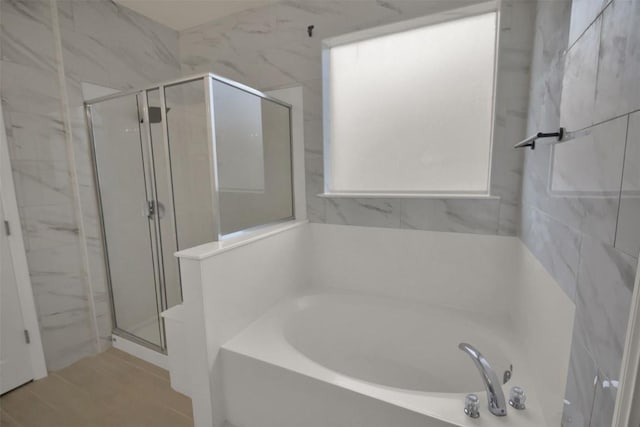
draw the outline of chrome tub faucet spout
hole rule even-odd
[[[486,390],[489,410],[494,416],[504,416],[507,414],[506,403],[501,384],[495,372],[485,357],[475,348],[471,345],[466,343],[460,343],[458,347],[471,357],[481,375]]]

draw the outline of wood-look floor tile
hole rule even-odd
[[[106,425],[101,420],[108,420],[108,411],[99,403],[94,400],[81,388],[71,383],[60,376],[56,373],[51,373],[49,376],[42,380],[34,382],[30,390],[34,394],[47,404],[61,411],[65,414],[70,414],[79,419],[84,421],[85,425],[98,426]]]
[[[168,383],[170,380],[168,371],[157,366],[135,357],[129,354],[115,348],[111,348],[98,356],[111,357],[117,358],[151,373],[166,380]]]
[[[66,368],[49,374],[46,378],[28,384],[0,397],[0,426],[7,427],[189,427],[193,425],[190,399],[170,389],[168,372],[117,350],[86,358]]]
[[[111,362],[100,356],[95,356],[79,361],[70,367],[58,372],[60,376],[81,388],[106,409],[109,415],[107,425],[114,426],[127,425],[136,426],[162,426],[166,425],[181,426],[192,426],[192,420],[184,414],[180,413],[157,400],[154,389],[141,388],[136,385],[146,374],[140,370],[131,371],[129,366],[125,364],[112,365]],[[155,377],[159,381],[158,388],[169,389],[169,385]]]
[[[17,421],[6,412],[0,408],[0,427],[22,427]]]
[[[85,427],[86,425],[82,420],[71,414],[66,414],[43,401],[30,391],[28,386],[24,386],[5,395],[0,400],[0,404],[3,410],[20,425],[24,427]]]
[[[192,404],[189,398],[171,389],[164,380],[146,371],[135,366],[115,362],[115,361],[107,356],[103,356],[100,364],[95,364],[96,368],[122,383],[127,385],[130,390],[139,393],[146,393],[148,398],[157,403],[163,406],[168,407],[189,418],[192,418]]]

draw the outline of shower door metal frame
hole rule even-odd
[[[143,161],[146,160],[145,168],[145,183],[147,187],[147,197],[152,199],[147,201],[148,205],[152,210],[153,224],[154,232],[150,233],[153,247],[152,252],[153,256],[154,274],[156,278],[155,294],[156,298],[156,306],[158,314],[158,323],[160,339],[160,348],[162,352],[166,353],[166,338],[164,324],[160,315],[162,311],[167,310],[166,291],[166,285],[164,271],[164,264],[162,242],[162,236],[160,226],[160,213],[157,188],[155,162],[153,149],[148,97],[150,90],[143,90],[139,95],[142,99],[142,110],[144,126],[140,126],[146,137],[144,142],[141,141],[143,146]],[[114,313],[113,320],[116,324],[114,305]],[[171,200],[171,208],[174,209],[173,204],[173,200]],[[146,159],[144,153],[146,147]]]
[[[140,127],[140,143],[146,147],[147,159],[142,154],[143,164],[146,160],[150,165],[143,165],[145,178],[149,177],[149,182],[145,182],[147,196],[152,195],[154,200],[147,200],[157,206],[157,185],[149,116],[148,93],[153,90],[159,90],[162,130],[162,144],[167,163],[168,172],[171,177],[171,164],[166,105],[165,88],[195,81],[202,80],[205,97],[206,120],[210,167],[210,181],[212,192],[212,210],[214,225],[214,242],[224,238],[221,229],[215,122],[215,110],[213,90],[213,79],[287,108],[289,113],[289,145],[290,149],[292,216],[276,221],[281,222],[295,219],[295,200],[293,166],[293,141],[291,105],[250,87],[211,73],[204,73],[156,84],[142,88],[123,91],[85,101],[85,117],[87,125],[96,198],[97,202],[111,315],[113,333],[143,346],[166,354],[166,341],[164,323],[160,313],[167,309],[167,293],[163,267],[164,261],[160,229],[160,217],[154,214],[154,230],[151,234],[154,270],[156,285],[156,303],[158,307],[161,347],[147,341],[117,326],[116,313],[111,274],[108,256],[106,234],[96,155],[93,120],[91,107],[104,101],[134,95],[142,100],[144,127]],[[172,215],[172,226],[174,230],[177,244],[177,222],[175,216],[173,185],[169,185],[169,193]],[[272,225],[272,223],[251,227],[251,230]]]
[[[153,214],[153,226],[150,225],[150,239],[152,247],[152,261],[155,287],[156,307],[158,313],[160,345],[153,343],[141,338],[117,325],[116,312],[109,259],[107,236],[104,221],[104,215],[97,161],[91,106],[100,101],[92,100],[85,102],[85,112],[88,129],[93,174],[100,226],[100,230],[107,282],[112,328],[112,333],[127,339],[135,343],[162,353],[166,355],[166,340],[164,324],[160,314],[166,307],[166,299],[161,298],[165,291],[164,276],[160,267],[162,262],[161,237],[158,232],[160,216]],[[142,126],[139,122],[141,154],[145,192],[147,198],[146,203],[153,202],[155,207],[157,203],[155,173],[153,162],[153,153],[151,143],[151,133],[148,108],[148,90],[134,90],[115,94],[102,101],[134,95],[136,98],[138,114],[138,121],[140,121],[140,102],[142,102],[142,120],[146,126]]]

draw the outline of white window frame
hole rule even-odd
[[[500,199],[491,194],[491,183],[495,130],[496,100],[498,69],[500,26],[500,0],[495,0],[433,14],[418,18],[368,29],[322,40],[323,121],[324,185],[324,192],[317,196],[328,198],[410,198],[463,199]],[[466,191],[452,192],[448,191],[404,192],[373,191],[367,192],[337,192],[331,190],[331,120],[329,108],[330,98],[329,72],[330,68],[330,48],[342,45],[437,24],[492,12],[496,12],[495,46],[491,116],[487,184],[487,191],[473,192]]]

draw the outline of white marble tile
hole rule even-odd
[[[581,245],[576,304],[576,321],[579,325],[580,339],[593,356],[600,370],[610,378],[618,378],[624,345],[630,304],[637,263],[637,259],[628,256],[607,245],[602,244],[584,235]]]
[[[571,1],[538,2],[534,46],[531,67],[531,83],[529,116],[527,134],[531,134],[543,129],[553,129],[559,127],[559,113],[564,63],[564,51],[567,47],[568,29],[567,23],[569,19]]]
[[[596,390],[591,418],[591,426],[608,426],[612,425],[614,411],[618,388],[618,380],[611,380],[600,373],[596,386]]]
[[[266,7],[250,10],[207,24],[185,31],[181,35],[181,52],[184,68],[190,72],[211,70],[211,66],[218,67],[219,72],[228,72],[230,78],[250,79],[264,79],[259,74],[266,72],[275,78],[277,74],[257,62],[261,72],[256,72],[243,66],[243,59],[247,60],[274,49],[293,49],[296,54],[301,54],[304,61],[311,60],[313,64],[319,62],[320,48],[320,41],[325,38],[365,28],[423,15],[441,10],[450,6],[437,2],[393,1],[381,2],[353,2],[333,1],[283,2]],[[294,76],[301,71],[299,63],[294,67],[279,70]],[[314,25],[314,36],[309,39],[307,32],[307,25]],[[217,61],[213,58],[225,58]],[[318,68],[314,73],[320,73]],[[248,82],[255,85],[255,81]]]
[[[52,161],[61,162],[66,161],[66,155],[63,123],[59,119],[56,113],[50,114],[39,114],[16,111],[6,112],[10,118],[10,122],[6,126],[11,126],[13,146],[12,158],[17,160],[38,161]]]
[[[70,203],[71,197],[71,193],[67,162],[23,161],[13,161],[12,167],[14,174],[14,181],[17,191],[17,199],[20,207],[56,205],[61,204]]]
[[[522,209],[520,201],[516,203],[510,203],[501,199],[498,220],[498,235],[517,236],[520,230],[521,208]]]
[[[622,198],[620,202],[620,208],[617,227],[616,248],[631,256],[638,257],[640,250],[640,196],[636,194],[631,196],[627,195],[623,192]]]
[[[618,207],[619,186],[622,170],[621,166],[626,128],[626,117],[591,128],[585,135],[572,141],[550,147],[541,145],[526,155],[525,166],[525,179],[523,183],[522,197],[524,202],[534,205],[551,216],[575,229],[588,234],[610,244],[614,242]]]
[[[51,9],[48,1],[38,1],[2,0],[2,25],[0,29],[0,37],[2,60],[44,70],[55,71],[56,67],[55,53],[51,23]]]
[[[330,198],[325,199],[326,219],[326,223],[361,226],[382,227],[387,227],[400,228],[400,213],[401,203],[399,199],[365,199],[357,198],[343,199]]]
[[[68,257],[69,253],[79,253],[77,244],[31,250],[27,254],[35,300],[48,370],[53,370],[62,368],[84,356],[95,352],[95,339],[93,327],[92,314],[89,309],[86,283],[79,273],[79,257],[74,258]]]
[[[515,123],[521,125],[518,129],[510,129],[509,124],[502,130],[494,129],[495,143],[499,140],[506,142],[507,147],[494,146],[492,158],[491,183],[491,194],[499,197],[507,203],[518,203],[521,198],[521,193],[524,152],[523,150],[516,150],[512,148],[513,141],[518,141],[522,139],[524,135],[526,120],[519,118],[508,117],[506,123]]]
[[[548,186],[552,196],[559,195],[569,197],[601,197],[610,195],[617,198],[620,187],[627,129],[627,117],[622,117],[595,126],[581,133],[578,137],[553,146],[553,155],[551,167],[551,181]]]
[[[326,214],[325,205],[326,199],[316,196],[324,192],[322,174],[310,174],[307,170],[305,183],[306,187],[307,209],[308,218],[312,222],[318,222],[322,223],[326,222]],[[308,166],[309,161],[305,162]]]
[[[532,206],[523,205],[521,231],[521,239],[557,282],[567,295],[574,301],[575,296],[581,237],[579,232],[556,220]]]
[[[640,108],[640,88],[637,83],[637,79],[640,74],[640,25],[640,0],[615,0],[604,11],[602,17],[602,31],[600,41],[600,55],[596,91],[595,121],[600,121],[628,113]]]
[[[425,230],[445,231],[484,234],[498,234],[498,220],[500,205],[499,200],[466,200],[416,199],[402,200],[402,209],[401,224],[402,228]]]
[[[559,119],[560,95],[561,94],[564,59],[562,52],[566,46],[568,34],[568,24],[571,2],[542,2],[538,4],[534,45],[531,68],[531,89],[530,93],[527,126],[527,135],[543,130],[554,129],[560,126]],[[545,204],[548,200],[546,188],[548,180],[551,151],[550,146],[540,145],[534,150],[526,150],[523,170],[522,197],[523,202],[546,211],[556,212],[546,208]]]
[[[567,52],[565,61],[561,105],[560,124],[570,130],[578,130],[593,124],[595,98],[595,94],[601,25],[603,20],[599,17]]]
[[[629,117],[629,125],[625,155],[621,194],[616,235],[615,247],[631,256],[637,257],[640,252],[640,113],[635,113]]]
[[[574,206],[567,216],[562,214],[557,216],[578,229],[612,245],[614,241],[619,200],[627,127],[627,117],[623,117],[600,124],[587,130],[578,138],[553,146],[553,154],[550,167],[548,190],[548,198],[552,200],[549,204]]]
[[[155,81],[177,77],[179,68],[177,52],[178,39],[176,32],[115,3],[103,1],[91,2],[76,2],[71,2],[73,14],[73,28],[61,27],[65,67],[69,67],[70,76],[77,76],[88,81],[116,88],[125,88],[141,86]],[[96,72],[101,67],[107,70],[110,82],[104,82],[102,72]]]
[[[55,248],[62,245],[78,244],[78,230],[73,213],[72,207],[68,204],[58,204],[56,205],[30,206],[23,209],[22,225],[25,238],[29,239],[31,250]]]
[[[603,8],[610,0],[573,0],[572,3],[570,28],[569,39],[569,45],[573,44],[587,29],[591,25]]]
[[[572,342],[568,376],[565,393],[565,400],[562,421],[562,427],[588,427],[590,423],[592,406],[595,393],[595,383],[598,375],[597,366],[588,352],[577,340],[574,333],[574,338]]]
[[[501,35],[506,46],[515,48],[515,50],[509,49],[509,53],[512,54],[519,50],[530,54],[533,40],[532,36],[535,28],[535,20],[536,10],[538,6],[535,2],[507,1],[502,5],[500,21],[501,31]],[[522,66],[529,67],[531,59],[525,55],[520,58]],[[526,86],[523,90],[529,90]]]
[[[10,106],[10,112],[30,113],[36,116],[52,117],[57,115],[57,119],[61,121],[60,106],[60,93],[56,74],[53,74],[52,70],[40,69],[32,66],[24,65],[2,60],[2,97],[7,106]]]
[[[53,278],[47,277],[42,274],[34,275],[32,279],[34,291],[34,297],[39,310],[39,315],[42,327],[59,327],[70,316],[85,316],[89,319],[90,314],[87,308],[87,293],[81,278],[76,276],[70,275],[65,276],[61,274]]]

